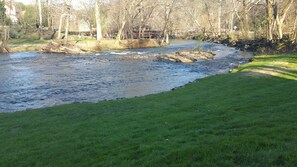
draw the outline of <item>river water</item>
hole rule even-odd
[[[77,102],[97,102],[103,100],[140,96],[168,91],[174,88],[203,77],[227,72],[240,64],[246,63],[252,54],[247,54],[232,48],[219,44],[205,43],[193,41],[178,41],[166,47],[117,51],[108,51],[95,54],[72,55],[54,54],[50,54],[31,52],[0,54],[0,112],[12,112],[46,107]],[[156,61],[155,55],[162,53],[170,53],[186,49],[193,49],[195,48],[202,49],[208,51],[212,51],[217,54],[213,60],[206,60],[188,64]]]

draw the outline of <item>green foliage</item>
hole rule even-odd
[[[15,39],[10,40],[9,43],[13,45],[32,45],[36,44],[37,45],[44,44],[48,43],[48,41],[42,40],[38,40],[40,39],[36,37],[38,37],[37,35],[39,34],[35,34],[30,36],[31,38]]]
[[[5,11],[6,13],[5,5],[3,1],[0,1],[0,18],[2,26],[4,23],[5,25],[6,16]]]
[[[28,26],[31,28],[35,28],[36,24],[36,18],[37,14],[36,7],[33,5],[27,5],[23,8],[25,8],[23,12],[24,12],[24,13],[20,19],[20,23],[23,25]]]
[[[297,84],[297,55],[277,55],[273,56],[257,56],[254,62],[241,67],[234,73],[209,77],[170,92],[131,99],[127,99],[94,103],[73,104],[22,112],[0,114],[0,166],[229,166],[295,166],[297,162],[296,129],[297,109]],[[277,75],[270,73],[262,74],[269,67],[285,75]]]
[[[9,33],[9,37],[13,39],[16,39],[21,37],[21,36],[20,32],[16,29],[10,29]]]

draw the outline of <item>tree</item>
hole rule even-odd
[[[61,34],[62,30],[63,20],[66,19],[65,27],[65,31],[64,42],[67,43],[68,41],[69,28],[71,12],[71,1],[73,0],[64,0],[64,2],[62,8],[62,12],[60,16],[59,27],[58,31],[58,35],[57,39],[61,39],[62,35]]]
[[[97,36],[97,40],[101,40],[102,38],[102,30],[101,25],[100,10],[100,4],[99,0],[96,0],[95,7],[96,23]]]
[[[218,12],[218,35],[221,35],[221,23],[222,9],[222,0],[218,0],[219,5]]]
[[[278,0],[266,0],[267,21],[267,39],[271,41],[272,39],[273,41],[273,27],[275,23],[277,27],[278,37],[278,39],[282,39],[283,37],[283,29],[282,31],[283,24],[288,12],[294,1],[295,0],[289,0],[285,1],[285,3],[283,9],[281,9],[280,4]]]
[[[134,17],[140,13],[140,11],[135,9],[140,6],[140,4],[145,0],[120,0],[117,7],[119,8],[120,18],[120,25],[118,29],[118,32],[116,38],[116,43],[114,44],[118,45],[121,40],[123,33],[125,27],[127,22],[128,22],[130,18],[136,18]]]
[[[81,0],[79,6],[80,4],[80,6],[79,10],[76,10],[76,14],[77,18],[80,22],[82,21],[88,25],[90,32],[90,34],[93,34],[93,25],[97,24],[96,23],[96,17],[95,19],[96,14],[94,9],[95,3],[93,0]],[[101,23],[101,20],[100,21]]]
[[[0,1],[0,13],[1,25],[5,25],[6,16],[5,11],[6,13],[5,2],[6,1]]]
[[[286,17],[288,12],[294,1],[295,0],[288,0],[286,1],[283,9],[281,11],[280,8],[279,0],[277,0],[275,1],[274,10],[274,19],[275,17],[278,33],[278,38],[281,39],[283,38],[283,23]]]
[[[213,14],[210,8],[210,6],[206,1],[205,3],[205,8],[207,12],[207,16],[209,25],[213,36],[214,34],[215,36],[215,32],[214,23]]]
[[[170,31],[169,27],[169,23],[171,19],[171,16],[173,12],[173,10],[175,6],[175,4],[177,0],[165,0],[164,5],[163,3],[164,9],[164,21],[163,34],[163,38],[162,43],[164,43],[168,44],[169,42],[169,31]]]
[[[273,17],[274,12],[273,10],[274,0],[266,0],[266,4],[267,20],[267,40],[272,41],[273,39],[273,25],[274,15]]]
[[[128,16],[131,11],[132,11],[133,7],[134,4],[136,0],[128,1],[130,0],[124,0],[120,1],[122,5],[120,6],[123,6],[122,10],[119,11],[123,14],[122,15],[120,22],[120,28],[119,26],[118,32],[116,38],[116,43],[114,44],[118,45],[121,40],[123,31],[127,22]]]
[[[5,5],[5,1],[3,0],[4,1],[0,1],[0,16],[3,33],[2,36],[2,46],[6,46],[8,38],[7,28],[5,27],[6,23],[6,16],[5,11],[6,13]]]
[[[49,29],[54,30],[53,26],[53,22],[52,11],[53,13],[52,6],[52,0],[47,0],[47,24]]]
[[[64,1],[67,10],[66,19],[65,33],[65,37],[64,39],[66,44],[68,42],[69,28],[70,21],[71,11],[71,1],[73,0],[65,0],[65,3]]]
[[[37,23],[39,31],[39,39],[42,40],[43,40],[43,35],[42,32],[43,26],[42,22],[43,24],[42,17],[42,11],[41,0],[36,0],[36,3],[38,7],[38,17],[39,15],[38,19],[39,17],[39,22]]]

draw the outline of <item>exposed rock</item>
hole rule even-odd
[[[80,54],[85,52],[81,50],[81,49],[74,45],[70,44],[65,44],[62,42],[50,42],[46,47],[42,48],[42,51],[48,53],[57,53],[74,54]]]
[[[182,62],[183,63],[190,63],[194,62],[198,60],[202,60],[213,59],[213,58],[215,55],[215,54],[211,52],[207,52],[195,50],[189,50],[185,51],[178,52],[171,54],[159,55],[157,56],[157,60],[162,61]]]

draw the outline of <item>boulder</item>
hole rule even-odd
[[[56,53],[73,54],[80,54],[85,52],[81,50],[81,49],[74,45],[70,44],[65,44],[62,42],[50,42],[48,45],[42,48],[42,52],[51,53]]]
[[[210,52],[201,51],[197,50],[188,50],[184,51],[178,52],[172,54],[168,54],[160,55],[157,56],[157,60],[162,61],[180,62],[185,63],[192,63],[198,60],[202,60],[213,59],[213,58],[215,55],[214,53]]]

